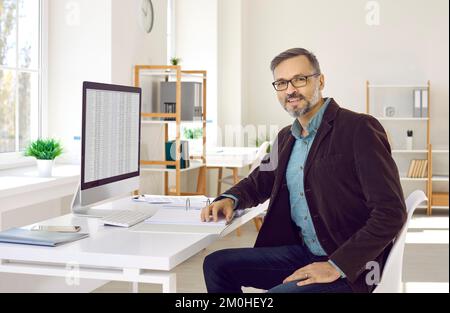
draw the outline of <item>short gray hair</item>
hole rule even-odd
[[[299,56],[305,56],[309,61],[312,66],[316,72],[320,74],[321,72],[320,66],[318,61],[315,55],[311,52],[303,48],[292,48],[281,53],[275,57],[272,61],[270,65],[270,68],[272,72],[273,73],[275,69],[279,64],[288,59]]]

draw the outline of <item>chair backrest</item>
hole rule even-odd
[[[402,278],[403,258],[406,235],[408,229],[408,225],[417,206],[427,200],[425,193],[421,190],[417,190],[410,194],[406,201],[407,212],[408,214],[407,220],[395,240],[384,267],[380,283],[376,287],[373,292],[376,293],[395,293],[403,291]]]
[[[267,152],[267,150],[270,144],[270,142],[266,141],[262,143],[258,149],[256,157],[254,161],[251,166],[249,173],[250,173],[259,166],[262,160],[266,154]]]

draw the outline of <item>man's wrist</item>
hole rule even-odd
[[[230,199],[234,201],[233,206],[233,210],[237,210],[236,209],[238,206],[238,202],[239,202],[237,198],[233,195],[229,194],[223,194],[219,197],[223,198],[227,198]]]
[[[328,263],[334,267],[339,274],[340,276],[340,278],[346,278],[346,276],[344,272],[331,260],[328,260]]]

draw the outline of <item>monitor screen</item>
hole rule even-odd
[[[141,88],[96,83],[84,82],[83,87],[83,99],[81,181],[81,190],[92,188],[132,177],[139,176],[140,136]]]

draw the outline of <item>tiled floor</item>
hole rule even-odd
[[[449,222],[448,211],[434,213],[432,218],[421,214],[416,214],[411,222],[406,241],[403,274],[406,292],[449,292]],[[213,251],[226,248],[243,247],[252,247],[257,234],[252,222],[244,226],[240,238],[233,233],[210,246],[176,268],[178,292],[206,292],[202,271],[202,263],[205,256]],[[131,284],[120,282],[110,282],[93,292],[131,292]],[[145,284],[139,284],[140,292],[161,292],[161,287],[157,285]],[[251,293],[254,290],[248,289]]]

